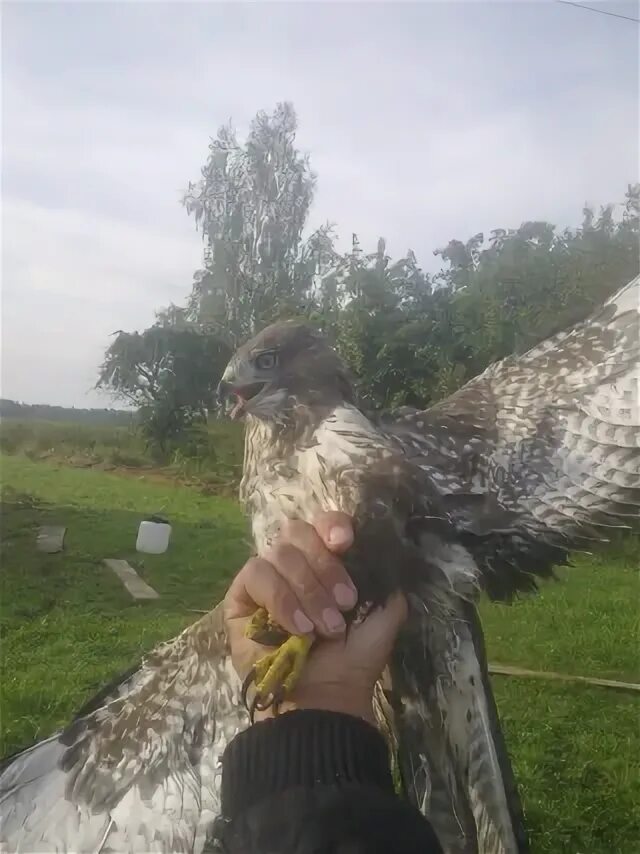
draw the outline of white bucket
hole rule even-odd
[[[171,526],[167,520],[162,517],[154,516],[149,519],[141,522],[139,527],[136,545],[136,551],[152,554],[161,554],[167,551],[171,534]]]

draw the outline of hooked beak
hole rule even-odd
[[[231,383],[223,379],[220,382],[217,389],[217,398],[220,407],[230,418],[234,420],[240,417],[243,413],[246,401]]]
[[[228,367],[217,388],[217,396],[219,405],[224,409],[231,419],[237,419],[243,417],[247,405],[265,386],[266,382],[239,382]]]
[[[218,384],[216,393],[217,399],[218,404],[222,407],[224,407],[232,393],[232,388],[230,384],[223,379]]]

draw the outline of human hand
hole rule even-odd
[[[234,666],[243,679],[257,659],[264,655],[268,648],[247,638],[245,632],[248,621],[258,607],[264,607],[275,621],[292,634],[314,634],[316,640],[297,685],[279,709],[311,708],[345,712],[373,722],[372,699],[374,685],[387,663],[397,634],[407,615],[406,599],[399,593],[391,597],[384,608],[377,609],[358,625],[352,625],[347,633],[342,612],[350,611],[357,602],[357,592],[339,558],[353,543],[353,529],[350,518],[343,513],[327,512],[318,515],[313,525],[298,521],[286,521],[278,539],[263,556],[251,558],[240,571],[232,583],[224,601],[225,616]],[[258,713],[263,718],[272,712]]]

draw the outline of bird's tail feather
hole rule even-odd
[[[458,600],[457,614],[450,620],[440,620],[421,615],[422,641],[419,645],[415,637],[399,643],[392,669],[394,692],[401,698],[396,717],[399,759],[405,794],[430,820],[446,854],[525,854],[529,849],[524,827],[521,803],[501,730],[488,674],[481,627],[474,606]]]
[[[463,605],[473,641],[473,645],[482,680],[482,690],[486,714],[486,731],[490,733],[496,759],[499,769],[518,854],[524,854],[529,851],[529,843],[525,828],[523,808],[518,788],[501,725],[489,675],[484,637],[478,613],[473,604],[466,602]],[[481,791],[481,773],[479,779],[479,794]]]

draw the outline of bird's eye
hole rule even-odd
[[[277,365],[277,353],[274,351],[270,351],[259,354],[255,359],[255,364],[258,369],[263,370],[269,370],[273,368]]]

